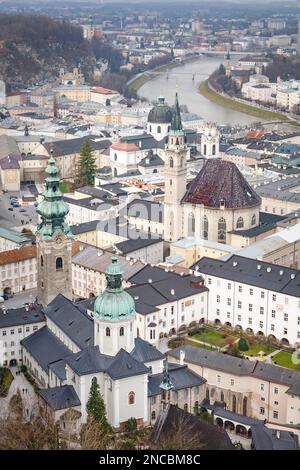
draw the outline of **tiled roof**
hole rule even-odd
[[[139,150],[139,147],[137,145],[129,143],[123,142],[117,142],[119,143],[114,143],[111,147],[112,150],[123,151],[128,152],[135,151]]]
[[[144,362],[150,362],[159,360],[163,360],[166,356],[160,352],[156,347],[144,340],[138,337],[136,338],[135,339],[135,344],[134,348],[131,352],[130,355],[136,359],[137,361]]]
[[[51,408],[55,410],[59,410],[82,405],[79,398],[74,389],[72,385],[65,385],[61,387],[56,387],[44,389],[39,390],[38,393],[46,402]]]
[[[202,204],[206,207],[216,208],[220,208],[220,201],[224,200],[226,208],[239,208],[250,207],[260,205],[261,201],[260,198],[254,191],[238,169],[234,163],[217,159],[212,159],[207,161],[197,176],[191,183],[188,190],[183,198],[183,202],[194,204]]]
[[[2,252],[0,252],[0,265],[4,265],[18,262],[34,258],[36,258],[37,252],[37,250],[36,245],[32,245],[28,246],[24,246],[18,249],[11,250]]]
[[[142,363],[133,358],[128,352],[121,348],[117,354],[114,359],[111,363],[106,372],[109,374],[112,379],[120,379],[136,375],[147,374],[149,369]]]

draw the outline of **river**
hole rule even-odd
[[[185,104],[188,108],[189,112],[195,113],[202,117],[206,122],[215,122],[219,124],[242,125],[247,125],[258,120],[257,118],[234,110],[229,109],[212,102],[201,95],[198,91],[198,87],[201,82],[208,78],[213,71],[225,60],[223,55],[210,57],[202,56],[196,60],[176,67],[160,74],[144,84],[139,90],[139,95],[151,102],[155,102],[158,96],[164,96],[168,104],[173,104],[175,92],[178,91],[180,104]],[[191,79],[194,74],[194,80]]]

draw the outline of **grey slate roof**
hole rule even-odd
[[[163,223],[164,211],[164,205],[159,202],[142,199],[135,199],[127,205],[127,217],[135,217],[155,222]]]
[[[138,361],[145,363],[159,360],[163,360],[166,356],[160,352],[156,347],[144,340],[138,337],[136,338],[135,339],[135,344],[134,348],[131,352],[130,355],[135,359]]]
[[[108,368],[114,358],[100,353],[98,346],[93,346],[87,348],[72,355],[66,358],[66,362],[76,374],[81,375],[86,375],[95,373],[100,372],[104,372]]]
[[[300,372],[298,371],[285,368],[272,364],[267,364],[260,361],[250,361],[246,359],[233,357],[227,354],[220,353],[215,351],[207,350],[189,345],[185,345],[172,350],[168,351],[168,355],[177,359],[180,359],[180,352],[182,349],[185,353],[185,362],[198,365],[212,369],[230,373],[234,375],[254,377],[263,380],[288,386],[287,393],[300,396]]]
[[[204,257],[190,267],[200,273],[247,284],[292,296],[300,297],[300,271],[293,269],[236,255],[233,255],[225,260],[217,260]]]
[[[6,310],[5,314],[1,308],[0,310],[0,328],[13,327],[13,326],[24,325],[35,323],[45,322],[45,317],[42,310],[42,306],[37,304],[33,304],[28,310],[24,307],[13,309]]]
[[[84,137],[55,141],[51,143],[45,143],[44,146],[50,154],[51,149],[53,145],[54,154],[57,156],[69,155],[81,152],[80,151],[81,147],[85,141],[89,140],[93,150],[99,150],[108,148],[111,144],[111,141],[107,139],[105,140],[99,140],[97,141],[93,140],[93,136],[86,136]]]
[[[158,236],[153,235],[155,234],[149,234],[145,232],[145,239],[144,237],[140,237],[135,239],[130,239],[120,242],[116,244],[115,245],[118,251],[125,255],[129,253],[134,252],[140,249],[142,249],[155,244],[162,242],[162,239]]]
[[[75,236],[84,233],[94,231],[97,229],[97,225],[99,224],[99,220],[95,220],[93,221],[87,222],[79,224],[72,225],[70,228],[72,233]]]
[[[201,450],[234,450],[234,447],[225,429],[223,429],[215,425],[203,420],[197,416],[193,415],[174,405],[169,405],[165,411],[161,411],[157,419],[151,435],[151,447],[152,449],[160,446],[160,442],[164,443],[170,439],[172,440],[172,435],[179,429],[182,434],[181,438],[183,445],[187,442],[187,448],[197,450],[199,453],[199,446]],[[195,443],[191,446],[191,441]]]
[[[112,379],[120,379],[136,375],[146,374],[148,373],[148,369],[143,363],[139,362],[135,359],[127,352],[123,349],[120,350],[115,357],[106,371]]]
[[[265,426],[259,424],[251,427],[252,437],[252,444],[255,450],[297,450],[299,447],[298,437],[293,433],[288,431],[282,430],[279,431],[279,437],[277,437],[277,429],[270,429]]]
[[[46,402],[51,408],[55,410],[59,410],[82,405],[79,398],[74,389],[72,385],[65,385],[61,387],[56,387],[44,389],[39,390],[38,393]]]
[[[48,367],[50,363],[55,362],[72,354],[72,352],[49,330],[47,326],[45,326],[26,338],[21,341],[21,343],[23,346],[31,355],[37,362],[41,367],[42,369],[48,373]]]
[[[83,349],[94,344],[94,334],[93,319],[79,309],[76,304],[75,304],[60,293],[44,310],[46,316],[58,326],[77,346]]]
[[[173,390],[178,390],[187,388],[196,387],[204,384],[206,381],[204,378],[192,371],[186,366],[179,366],[176,368],[170,368],[169,373],[171,381],[174,387]],[[161,393],[160,385],[163,379],[163,372],[158,374],[150,375],[148,381],[148,396],[153,396],[157,395]]]
[[[61,381],[65,381],[67,377],[66,376],[66,361],[63,359],[61,359],[57,361],[50,364],[49,365],[49,370],[53,371],[53,372]]]

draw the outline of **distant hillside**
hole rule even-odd
[[[0,77],[11,87],[22,87],[34,84],[38,81],[56,76],[61,66],[69,69],[80,64],[83,72],[87,79],[91,78],[94,65],[98,58],[109,58],[111,71],[117,71],[122,59],[118,51],[114,51],[109,45],[96,38],[90,43],[84,39],[82,30],[79,26],[63,21],[53,20],[46,16],[0,15]]]

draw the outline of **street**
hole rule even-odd
[[[25,303],[33,303],[37,294],[37,290],[35,287],[34,289],[30,289],[26,291],[19,294],[13,295],[15,296],[11,298],[0,304],[0,308],[11,309],[22,307]]]

